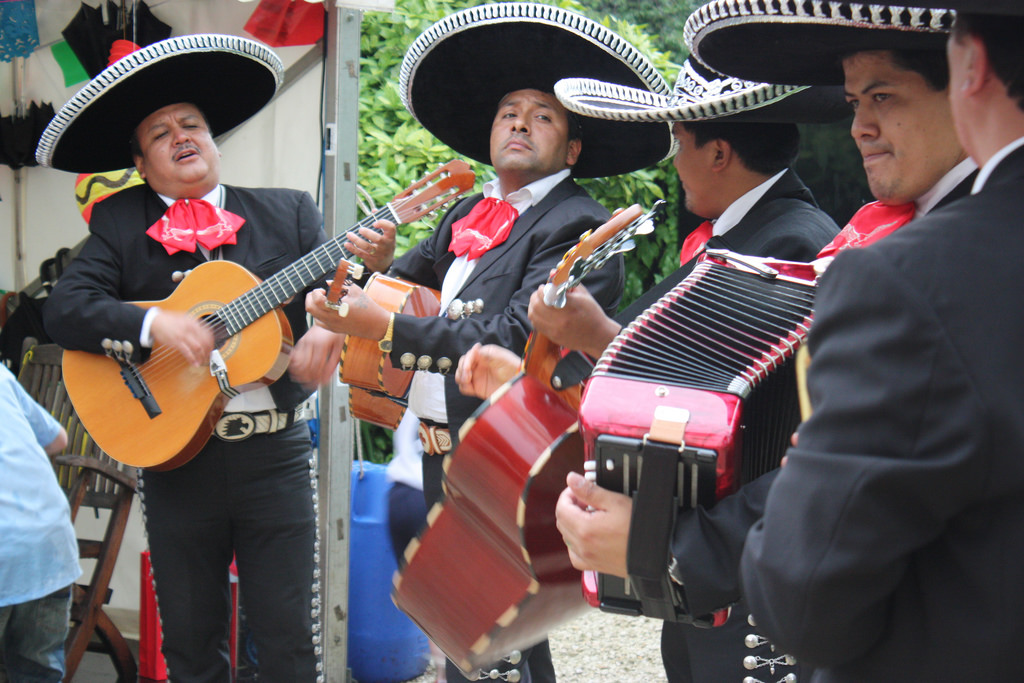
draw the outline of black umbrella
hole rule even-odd
[[[26,116],[13,115],[0,117],[0,163],[7,165],[14,170],[25,166],[36,166],[35,150],[41,135],[46,126],[54,116],[54,109],[51,103],[38,104],[32,101]]]
[[[90,77],[94,77],[107,67],[111,48],[115,40],[124,39],[131,41],[142,47],[170,37],[171,27],[156,18],[143,0],[127,3],[123,0],[118,4],[107,0],[107,23],[104,22],[102,8],[89,6],[83,2],[79,10],[61,33]]]

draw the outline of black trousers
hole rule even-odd
[[[548,640],[545,639],[532,647],[522,651],[522,661],[515,667],[504,662],[496,664],[495,668],[504,671],[517,667],[521,673],[521,683],[555,683],[556,679]],[[424,497],[427,510],[442,496],[443,466],[443,456],[433,456],[423,455]],[[449,683],[460,683],[469,681],[449,659],[446,666],[446,675]]]
[[[768,642],[753,648],[747,646],[746,637],[757,632],[747,621],[749,611],[742,601],[733,606],[728,621],[720,627],[707,629],[676,622],[663,622],[661,649],[663,662],[669,683],[740,683],[747,677],[771,683],[783,680],[787,674],[794,674],[798,683],[810,680],[810,670],[786,665],[782,660],[785,655],[779,651],[774,651]],[[744,657],[756,657],[757,668],[749,670],[744,666]]]
[[[260,683],[303,683],[316,681],[320,649],[313,639],[319,636],[319,598],[314,559],[316,523],[309,429],[304,421],[274,435],[256,435],[243,442],[227,443],[213,437],[200,453],[184,466],[165,472],[145,471],[141,493],[164,639],[163,647],[170,679],[177,683],[227,683],[230,679],[228,651],[230,608],[228,568],[234,556],[238,566],[239,586],[256,646]]]

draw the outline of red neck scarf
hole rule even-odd
[[[710,221],[705,221],[686,237],[680,251],[680,265],[687,263],[701,252],[712,235],[713,225]]]
[[[907,204],[891,206],[875,201],[867,204],[855,213],[848,223],[833,240],[818,253],[817,258],[832,256],[845,249],[864,247],[885,237],[912,220],[917,212],[913,202]]]
[[[494,198],[485,198],[476,204],[467,216],[453,223],[453,234],[449,250],[457,256],[467,255],[470,260],[478,258],[490,249],[504,242],[507,238],[513,225],[519,216],[518,211],[506,201]]]
[[[197,242],[211,251],[224,244],[236,244],[236,233],[245,222],[244,218],[217,207],[202,199],[179,199],[170,206],[161,218],[147,230],[147,235],[163,245],[170,255],[180,251],[195,252]]]

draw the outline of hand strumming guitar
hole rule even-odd
[[[531,295],[528,312],[528,316],[536,331],[560,346],[572,350],[582,351],[595,358],[600,357],[609,343],[614,339],[621,329],[618,323],[606,316],[603,310],[582,284],[567,291],[565,307],[559,308],[544,303],[544,286],[541,287]]]
[[[348,233],[348,240],[346,246],[352,254],[361,258],[366,267],[374,272],[386,272],[390,267],[394,259],[396,239],[396,227],[394,223],[384,220],[378,220],[373,225],[373,229],[363,227]]]
[[[210,328],[186,314],[167,310],[162,310],[153,317],[150,329],[150,335],[154,343],[171,348],[178,352],[193,366],[200,366],[208,364],[215,345],[214,336]]]
[[[503,347],[492,344],[482,345],[477,343],[465,354],[460,359],[456,370],[455,379],[461,393],[483,399],[489,398],[493,392],[515,376],[519,370],[522,362],[518,355]]]
[[[325,328],[313,325],[298,341],[292,350],[289,359],[288,371],[291,378],[311,390],[317,386],[324,385],[332,381],[337,372],[345,336],[333,333]]]

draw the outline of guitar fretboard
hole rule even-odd
[[[372,225],[379,220],[386,220],[396,223],[401,222],[390,203],[357,223],[343,234],[332,239],[224,306],[215,315],[223,325],[227,337],[233,336],[264,315],[278,307],[308,286],[336,269],[338,261],[352,257],[352,253],[343,246],[349,234],[363,227],[373,229]]]

